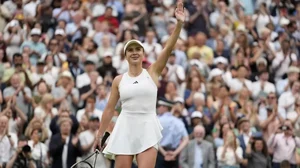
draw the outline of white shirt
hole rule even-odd
[[[5,136],[1,139],[0,140],[0,164],[7,162],[6,163],[9,161],[10,157],[9,152],[10,154],[11,145],[7,136]]]
[[[279,52],[275,54],[277,55],[276,56],[272,63],[272,68],[276,68],[280,63],[283,59],[284,60],[279,69],[276,71],[275,76],[278,79],[276,80],[281,79],[281,78],[284,74],[288,72],[288,69],[290,65],[291,61],[297,61],[297,57],[296,54],[293,53],[289,56],[288,54],[285,59],[284,56],[283,52]]]
[[[230,148],[226,148],[228,149],[226,150],[224,159],[223,160],[222,155],[224,148],[223,146],[219,147],[218,146],[217,153],[217,159],[221,165],[236,166],[238,166],[239,165],[234,156],[234,152],[236,153],[239,158],[243,158],[243,152],[241,147],[237,147],[236,151],[234,151]]]
[[[43,162],[44,164],[47,158],[48,146],[43,143],[40,142],[34,146],[32,145],[34,144],[33,140],[29,140],[31,141],[28,141],[28,144],[31,148],[31,153],[34,160],[38,160]]]
[[[157,59],[157,58],[162,50],[163,49],[162,46],[158,43],[154,42],[151,44],[147,43],[149,42],[144,42],[143,45],[144,45],[145,53],[147,54],[147,58],[149,62],[154,63]]]
[[[31,77],[32,79],[32,83],[34,84],[38,83],[41,79],[45,80],[46,83],[52,87],[54,86],[56,79],[54,79],[54,77],[48,73],[42,74],[32,73]]]
[[[68,168],[67,165],[68,150],[68,145],[70,137],[68,136],[66,139],[62,154],[62,160],[63,168]]]
[[[247,143],[248,145],[251,135],[252,137],[252,132],[250,131],[248,135],[244,133],[243,134],[243,139],[246,145]]]
[[[264,85],[263,90],[261,90],[261,85],[262,81],[257,81],[253,83],[252,84],[252,95],[254,99],[258,98],[260,92],[262,91],[268,94],[272,92],[275,93],[276,91],[274,84],[273,84],[269,82],[265,82]]]
[[[25,15],[27,14],[31,17],[35,17],[36,15],[36,10],[37,6],[39,3],[39,1],[33,2],[32,0],[31,2],[25,5],[24,7],[24,11]]]
[[[228,82],[231,89],[233,89],[235,91],[239,91],[243,88],[243,84],[239,79],[235,78],[232,79],[232,80]],[[249,80],[245,79],[244,82],[245,80],[245,84],[248,90],[252,91],[252,82]]]
[[[81,121],[82,117],[85,113],[85,109],[80,109],[82,110],[77,111],[77,113],[76,117],[79,123]],[[101,120],[103,112],[95,108],[93,112],[88,114],[93,115],[91,114],[95,115],[99,117],[99,120]]]
[[[288,111],[289,112],[293,112],[294,110],[295,98],[291,91],[289,91],[282,93],[283,94],[279,97],[278,102],[278,111],[281,116],[285,119],[286,119]],[[290,106],[286,109],[285,110],[285,106]]]

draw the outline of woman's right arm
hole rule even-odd
[[[95,145],[94,148],[99,144],[99,140],[101,139],[109,124],[114,114],[115,108],[116,105],[118,101],[120,96],[119,95],[118,87],[120,82],[122,78],[122,75],[118,75],[113,81],[111,89],[111,93],[107,105],[104,110],[102,117],[101,122],[96,139]]]

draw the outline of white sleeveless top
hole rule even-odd
[[[147,70],[143,69],[142,73],[139,76],[135,77],[130,77],[127,72],[123,75],[119,85],[119,90],[120,98],[122,105],[122,112],[135,113],[155,113],[156,111],[157,87],[156,85],[147,71]]]

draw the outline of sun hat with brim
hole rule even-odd
[[[131,40],[127,42],[124,47],[124,55],[126,51],[126,50],[130,45],[134,44],[138,44],[139,45],[144,49],[144,47],[142,43],[140,41],[136,40]]]

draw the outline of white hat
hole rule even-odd
[[[55,31],[55,35],[60,35],[64,36],[65,35],[65,31],[62,29],[56,29]]]
[[[158,101],[158,105],[164,105],[162,106],[172,107],[173,105],[174,104],[166,99],[161,99]]]
[[[219,57],[218,57],[214,59],[214,63],[215,65],[221,63],[227,65],[228,65],[228,61],[225,57],[221,56]]]
[[[289,20],[283,17],[282,17],[279,22],[280,26],[284,26],[289,24],[291,22]]]
[[[72,74],[68,71],[63,71],[60,76],[61,77],[67,77],[73,79]]]
[[[9,22],[8,26],[11,27],[19,26],[19,21],[15,20],[11,20],[13,21]]]
[[[259,65],[260,63],[264,63],[262,64],[267,65],[267,60],[265,58],[261,57],[257,59],[256,64],[257,65]]]
[[[245,25],[241,24],[237,26],[239,27],[236,28],[237,31],[241,31],[245,32],[246,30],[246,29]]]
[[[221,75],[223,74],[223,71],[218,68],[216,68],[210,71],[208,79],[209,81],[213,79],[211,78],[215,78],[213,77]]]
[[[202,113],[198,111],[194,111],[191,116],[192,120],[194,118],[202,118],[203,116],[203,114]]]
[[[109,51],[105,51],[107,52],[104,52],[103,57],[112,57],[113,55],[113,53]]]
[[[144,47],[142,43],[140,41],[136,40],[131,40],[129,41],[128,41],[124,47],[124,53],[125,53],[127,48],[128,48],[129,45],[136,44],[140,45],[144,50]]]
[[[33,28],[31,31],[30,35],[41,35],[41,30],[37,28]]]
[[[178,102],[183,104],[184,103],[184,99],[181,97],[176,97],[174,100],[174,102]]]
[[[300,73],[300,69],[298,67],[294,66],[290,66],[288,69],[288,73]]]
[[[193,99],[201,98],[199,99],[204,100],[205,100],[205,98],[204,94],[200,92],[196,92],[193,97]]]

